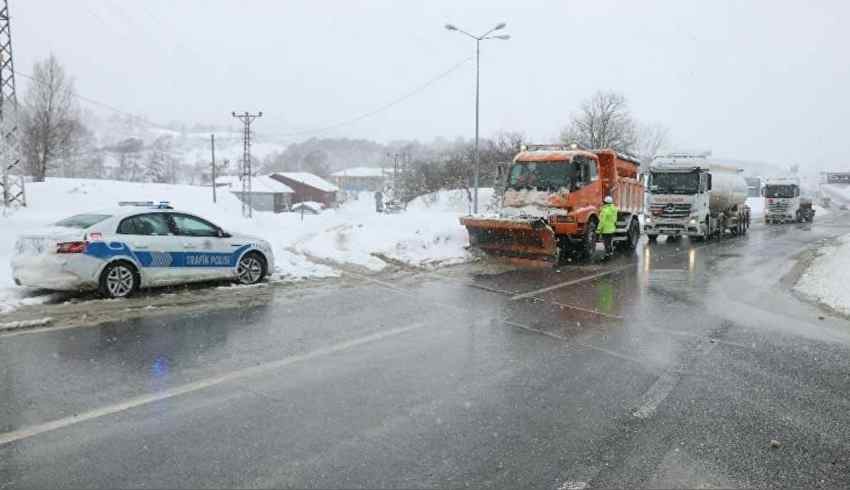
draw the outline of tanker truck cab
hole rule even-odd
[[[648,179],[648,212],[645,216],[645,231],[651,241],[659,235],[677,238],[681,236],[688,236],[697,239],[707,239],[727,232],[733,235],[744,234],[750,225],[750,210],[746,205],[747,185],[740,169],[708,161],[707,155],[673,154],[656,157],[651,164]]]
[[[701,237],[706,235],[707,218],[709,214],[710,191],[712,187],[712,177],[707,165],[698,161],[691,161],[690,157],[675,157],[667,159],[656,159],[651,166],[647,182],[649,191],[648,212],[645,217],[645,231],[651,240],[659,234],[669,236],[690,236]]]
[[[800,184],[797,178],[790,177],[786,178],[773,178],[767,179],[763,188],[763,192],[765,200],[765,223],[781,223],[795,221],[802,221],[800,206]]]

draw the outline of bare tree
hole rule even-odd
[[[144,148],[144,141],[138,138],[129,138],[119,142],[109,150],[118,155],[118,164],[117,173],[112,177],[119,180],[134,181],[139,181],[143,180],[145,171],[142,160],[142,152]]]
[[[564,143],[576,143],[587,148],[610,148],[626,153],[632,153],[636,150],[637,140],[637,125],[630,113],[626,99],[623,95],[615,92],[606,92],[600,91],[582,103],[580,110],[572,116],[570,123],[562,132],[561,138]]]
[[[670,145],[669,129],[665,126],[659,123],[638,124],[638,132],[636,150],[636,154],[644,165],[649,164],[659,151]]]
[[[55,56],[51,54],[47,59],[34,63],[32,81],[24,98],[21,111],[22,147],[24,160],[28,170],[36,181],[43,181],[51,168],[55,166],[58,159],[73,152],[72,148],[76,138],[80,133],[79,110],[73,98],[73,81],[69,78]]]

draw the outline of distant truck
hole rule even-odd
[[[767,178],[763,187],[763,192],[765,200],[765,211],[764,218],[766,223],[776,223],[813,221],[814,211],[811,200],[800,197],[800,179],[796,177]]]
[[[726,232],[736,235],[745,234],[750,225],[750,208],[745,204],[749,189],[740,169],[711,162],[707,154],[669,154],[656,156],[650,166],[648,178],[648,211],[645,217],[645,232],[650,241],[654,241],[660,234],[675,239],[685,235],[702,241],[721,236]]]
[[[614,243],[619,249],[634,250],[641,235],[639,216],[643,212],[644,187],[638,178],[639,160],[609,149],[582,150],[570,145],[525,145],[508,168],[500,209],[494,216],[466,216],[459,220],[468,229],[470,246],[491,255],[503,256],[537,264],[556,264],[570,256],[585,260],[593,256],[598,240],[599,211],[606,196],[612,196],[619,211]]]

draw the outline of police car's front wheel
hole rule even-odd
[[[237,278],[240,284],[251,285],[259,282],[266,276],[266,263],[263,257],[257,253],[253,252],[249,252],[240,259],[237,270]]]
[[[106,266],[102,272],[99,283],[99,291],[102,296],[109,298],[121,298],[130,296],[139,288],[139,277],[132,265],[124,262],[115,262]]]

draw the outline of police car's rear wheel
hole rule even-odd
[[[248,253],[240,259],[237,270],[238,281],[242,284],[250,285],[258,283],[266,274],[266,267],[265,262],[259,254],[255,253]]]
[[[135,292],[138,288],[139,280],[138,276],[132,266],[123,262],[117,262],[108,265],[101,274],[99,288],[99,292],[104,296],[110,298],[121,298],[129,296]]]

